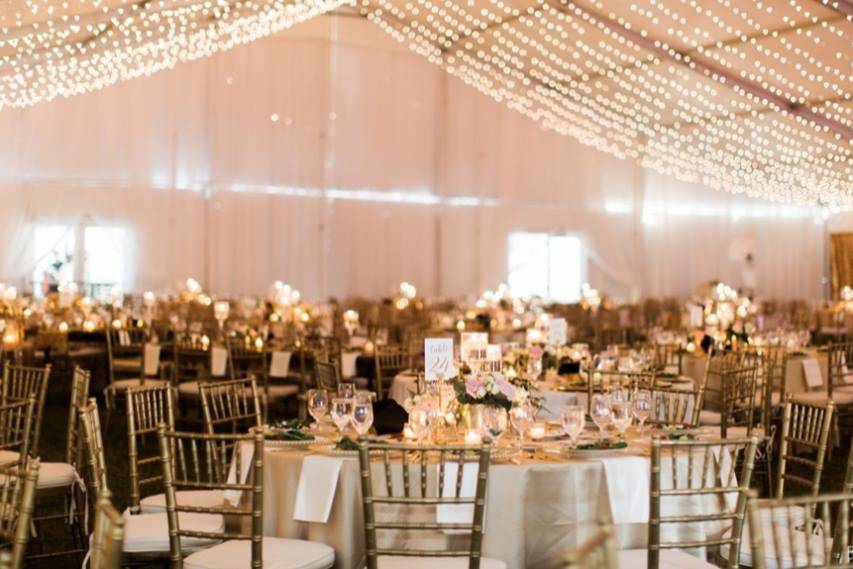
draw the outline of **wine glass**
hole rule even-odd
[[[633,406],[628,401],[618,401],[611,404],[611,420],[614,426],[621,436],[624,436],[624,434],[633,421]]]
[[[429,414],[425,409],[419,408],[414,408],[409,415],[409,426],[419,444],[423,439],[428,437],[430,428],[429,419]]]
[[[611,421],[611,410],[609,398],[603,394],[595,394],[592,399],[590,411],[591,417],[598,428],[602,437],[605,435],[606,428]]]
[[[338,386],[338,397],[345,399],[353,399],[355,395],[356,391],[356,387],[355,383],[347,382],[341,382]]]
[[[642,434],[644,423],[651,413],[652,405],[652,396],[650,391],[646,390],[639,390],[634,393],[633,408],[633,413],[639,424],[639,429]]]
[[[574,405],[566,406],[562,411],[561,416],[561,420],[563,428],[566,433],[570,438],[573,444],[575,444],[579,435],[584,431],[586,419],[584,409],[579,406]]]
[[[343,433],[346,428],[350,423],[352,417],[353,403],[352,399],[344,398],[332,398],[331,417],[337,428]]]
[[[368,432],[373,423],[373,405],[369,402],[356,402],[353,406],[351,420],[352,425],[359,436],[362,436]]]
[[[327,392],[322,389],[310,389],[307,394],[308,411],[318,426],[325,420],[329,412],[329,400]]]
[[[501,407],[493,407],[489,406],[484,410],[483,419],[483,433],[484,437],[489,438],[493,443],[497,443],[507,428],[508,424],[507,411]]]
[[[519,441],[523,442],[526,431],[530,428],[534,421],[534,409],[529,401],[525,398],[514,401],[509,412],[510,417],[510,421],[515,429],[519,436]]]

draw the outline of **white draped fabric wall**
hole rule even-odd
[[[667,179],[553,133],[476,92],[390,40],[371,24],[356,18],[325,16],[278,36],[97,93],[0,114],[0,183],[2,187],[0,280],[22,284],[33,271],[32,232],[36,224],[105,224],[126,226],[134,237],[124,284],[130,290],[158,289],[193,275],[215,293],[261,293],[277,278],[301,288],[308,297],[387,294],[402,280],[413,281],[424,294],[459,295],[494,286],[507,278],[507,235],[514,230],[573,233],[582,236],[588,257],[588,281],[617,298],[689,294],[696,284],[718,277],[738,287],[745,263],[730,254],[731,243],[754,243],[759,294],[766,297],[821,297],[825,239],[824,220],[815,209],[758,202]]]

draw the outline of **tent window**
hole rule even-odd
[[[580,237],[564,235],[552,235],[544,233],[513,232],[509,234],[508,251],[508,282],[512,296],[520,297],[538,296],[550,301],[565,302],[576,302],[580,300],[580,290],[583,279],[583,252]]]

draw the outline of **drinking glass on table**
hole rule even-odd
[[[509,412],[510,416],[510,421],[515,429],[519,436],[519,440],[523,442],[525,434],[533,424],[535,411],[533,406],[527,398],[523,398],[514,401]]]
[[[594,394],[592,400],[590,410],[590,414],[594,422],[599,429],[601,435],[604,436],[607,427],[611,422],[611,409],[609,397],[603,394]]]
[[[356,387],[355,383],[347,382],[341,382],[338,386],[338,397],[345,399],[353,399],[356,393]]]
[[[633,421],[633,407],[631,403],[627,401],[618,401],[611,404],[611,421],[620,435],[623,435]]]
[[[337,428],[343,433],[348,425],[351,423],[353,407],[353,400],[348,398],[332,398],[331,417]]]
[[[642,434],[644,423],[650,415],[652,407],[652,393],[648,390],[638,390],[634,393],[633,406],[633,414],[639,424],[639,429]]]
[[[484,409],[483,416],[483,435],[494,443],[498,442],[500,438],[506,430],[508,425],[507,413],[505,409],[501,407],[492,406],[488,406]]]
[[[584,430],[586,421],[585,414],[585,410],[579,406],[574,405],[564,407],[561,413],[561,420],[563,428],[566,433],[570,438],[573,444],[577,442],[577,438]]]
[[[329,398],[327,392],[322,389],[310,389],[307,394],[307,399],[308,411],[318,426],[325,420],[329,412]]]
[[[351,421],[353,427],[360,437],[368,432],[373,423],[373,407],[371,402],[357,402],[353,406]]]

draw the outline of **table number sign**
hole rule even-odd
[[[452,338],[426,338],[424,347],[425,359],[425,380],[432,381],[438,380],[440,375],[445,379],[450,379],[454,374],[453,356],[454,351]]]
[[[567,341],[567,321],[563,318],[555,318],[550,321],[549,334],[549,344],[559,346],[565,345]]]

